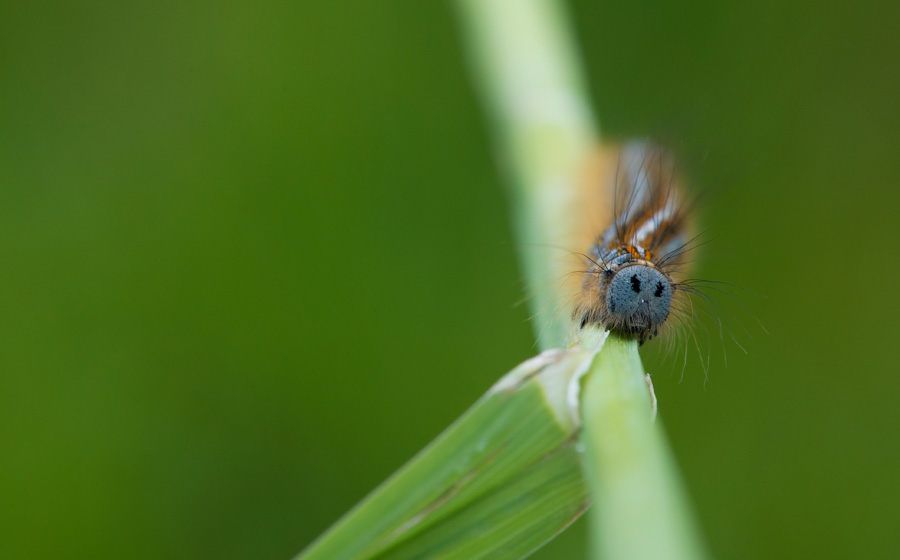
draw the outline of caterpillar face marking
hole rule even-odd
[[[644,331],[650,331],[650,337],[654,336],[658,327],[666,320],[670,311],[672,290],[669,279],[656,269],[648,266],[634,265],[622,269],[614,275],[607,291],[606,304],[610,315],[618,318],[633,334],[639,334]]]
[[[619,165],[625,167],[616,171],[616,190],[623,189],[616,198],[616,208],[620,210],[613,223],[597,239],[586,256],[588,261],[579,301],[574,313],[581,327],[594,324],[638,338],[641,344],[655,337],[671,313],[674,300],[680,292],[678,280],[685,250],[689,243],[686,211],[674,184],[674,160],[660,149],[644,143],[631,143],[622,148]]]

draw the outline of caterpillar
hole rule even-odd
[[[692,243],[691,232],[692,204],[688,204],[679,188],[674,158],[660,147],[644,142],[632,142],[622,147],[616,171],[612,222],[594,241],[586,254],[586,268],[573,315],[580,328],[590,325],[601,325],[609,330],[636,337],[641,344],[655,337],[677,306],[682,294],[692,292],[692,287],[682,283],[686,261],[685,256]]]

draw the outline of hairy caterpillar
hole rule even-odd
[[[697,293],[692,286],[683,283],[685,254],[692,244],[690,221],[691,208],[678,188],[674,158],[660,148],[643,142],[634,142],[624,146],[620,155],[615,179],[614,220],[595,240],[585,256],[587,260],[579,297],[574,310],[574,318],[580,327],[598,324],[608,329],[636,337],[641,344],[655,337],[678,304],[683,293]]]

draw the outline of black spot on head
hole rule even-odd
[[[656,289],[654,293],[654,296],[658,298],[659,297],[663,294],[664,289],[664,285],[662,283],[658,283]]]
[[[636,293],[640,293],[641,289],[641,284],[640,279],[638,279],[637,275],[632,275],[630,279],[632,290]]]

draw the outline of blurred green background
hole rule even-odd
[[[441,2],[3,2],[0,14],[0,558],[289,558],[444,428],[506,371],[535,352],[505,204],[484,115],[472,86],[452,4]],[[894,558],[900,555],[898,369],[888,350],[897,344],[900,142],[899,3],[606,2],[579,0],[570,4],[603,132],[614,137],[655,134],[674,139],[699,191],[711,194],[703,222],[711,237],[695,275],[737,283],[759,293],[739,296],[770,332],[766,336],[739,307],[731,313],[748,354],[715,340],[708,378],[693,351],[684,374],[650,345],[645,354],[667,429],[711,548],[719,558]],[[534,558],[581,558],[585,537],[580,523]]]

